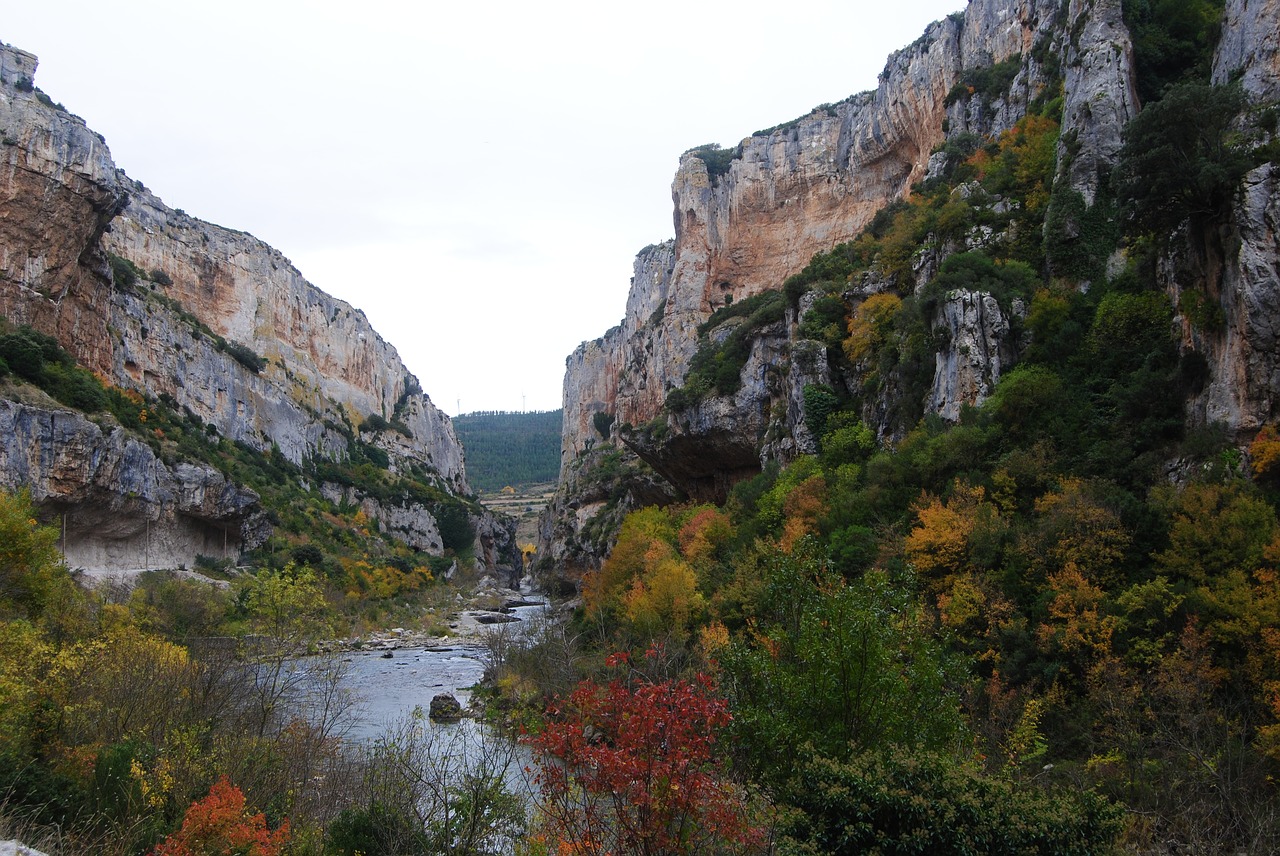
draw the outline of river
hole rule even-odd
[[[485,669],[486,647],[473,643],[460,644],[449,649],[413,647],[397,649],[389,652],[380,650],[358,651],[342,655],[346,669],[341,681],[343,688],[351,691],[358,700],[350,726],[345,735],[348,740],[366,741],[377,739],[387,727],[405,719],[417,707],[427,710],[433,697],[443,693],[453,694],[466,709],[471,696],[471,690],[482,680]],[[541,604],[514,608],[510,613],[525,623],[547,609]],[[511,623],[494,626],[496,632],[522,633],[526,624]]]

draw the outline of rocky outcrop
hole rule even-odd
[[[603,438],[595,428],[593,419],[597,413],[614,416],[617,424],[637,421],[640,413],[656,413],[664,402],[666,390],[660,378],[665,366],[671,362],[670,341],[662,332],[668,306],[668,298],[675,260],[675,241],[668,241],[644,248],[635,258],[625,320],[599,339],[583,343],[567,358],[563,397],[562,462],[569,460]],[[619,401],[630,402],[621,419],[617,410]]]
[[[262,543],[271,530],[255,493],[230,483],[217,469],[180,462],[166,463],[146,444],[131,437],[119,426],[105,429],[77,413],[0,399],[0,487],[13,491],[24,488],[61,531],[60,544],[69,566],[109,571],[193,566],[198,556],[232,558]]]
[[[14,322],[31,324],[65,342],[76,342],[78,356],[88,365],[103,372],[110,364],[113,345],[109,331],[111,291],[106,257],[100,247],[101,236],[127,199],[105,141],[88,129],[83,121],[56,106],[34,88],[36,57],[11,47],[0,46],[0,204],[0,313]]]
[[[931,325],[936,337],[941,333],[947,344],[936,352],[933,386],[929,396],[928,410],[950,421],[958,421],[962,405],[980,405],[994,390],[1003,371],[1015,361],[1009,323],[996,299],[989,293],[958,290],[946,294]]]
[[[1217,301],[1222,311],[1222,324],[1213,330],[1197,330],[1184,319],[1184,347],[1204,355],[1209,365],[1209,380],[1204,390],[1191,403],[1192,412],[1202,424],[1220,423],[1243,440],[1251,436],[1257,429],[1280,418],[1280,319],[1276,311],[1280,298],[1280,166],[1270,162],[1246,175],[1244,191],[1235,206],[1233,221],[1227,232],[1238,248],[1234,259],[1222,267]],[[1182,291],[1176,281],[1169,282],[1175,303]]]
[[[123,334],[112,352],[111,376],[153,395],[168,394],[228,436],[259,448],[277,447],[296,464],[316,453],[331,456],[345,452],[347,438],[337,427],[354,428],[371,414],[406,425],[409,436],[390,430],[363,438],[382,447],[398,461],[426,461],[454,490],[467,492],[461,449],[448,418],[429,401],[396,353],[371,327],[361,311],[316,289],[276,250],[249,235],[209,224],[168,208],[142,186],[130,181],[127,207],[114,220],[104,242],[106,249],[171,282],[119,294],[114,303],[113,326]],[[247,347],[267,361],[260,374],[246,369],[191,323],[189,317],[208,327],[214,334]],[[175,301],[187,315],[174,312],[169,301]]]
[[[1058,149],[1059,181],[1065,181],[1067,187],[1081,195],[1089,206],[1094,204],[1100,180],[1113,166],[1123,142],[1123,130],[1140,109],[1135,84],[1132,41],[1123,20],[1121,0],[1069,0],[1066,20],[1071,29],[1060,36],[1065,43],[1063,117]]]
[[[539,519],[537,557],[534,572],[539,588],[550,593],[572,597],[583,572],[599,567],[612,548],[622,519],[632,510],[649,505],[667,505],[682,497],[669,482],[657,475],[632,452],[602,444],[575,457],[563,468],[557,491]]]
[[[515,518],[497,515],[486,512],[470,514],[469,521],[475,533],[475,554],[478,570],[505,574],[507,587],[518,590],[523,573],[524,563],[516,532],[518,522]]]
[[[115,167],[104,140],[34,86],[37,58],[16,48],[0,45],[0,313],[13,324],[27,324],[54,337],[78,362],[112,385],[161,398],[224,437],[263,452],[275,449],[295,465],[316,458],[343,459],[356,441],[384,451],[391,471],[414,474],[453,494],[469,494],[461,448],[448,418],[430,402],[393,347],[376,334],[361,311],[314,288],[278,251],[247,234],[206,223],[171,208]],[[425,508],[412,505],[377,508],[390,533],[417,548],[439,551],[439,532]],[[120,527],[191,516],[180,503],[181,491],[152,492],[162,507],[136,505],[135,498],[94,499],[101,507],[143,514],[135,521],[116,521]],[[481,562],[504,553],[501,524],[486,520],[480,528],[493,529],[475,549]],[[131,472],[121,475],[121,484],[151,476]],[[102,553],[100,561],[118,564],[118,558]]]
[[[699,342],[699,329],[717,309],[781,286],[816,254],[855,237],[884,205],[903,196],[915,183],[945,167],[945,156],[932,156],[948,135],[994,136],[1015,126],[1036,100],[1049,101],[1063,85],[1063,146],[1089,148],[1089,153],[1064,159],[1065,186],[1091,203],[1122,142],[1121,129],[1137,110],[1131,47],[1118,0],[972,0],[964,11],[932,24],[917,42],[891,55],[875,89],[745,139],[731,150],[694,149],[683,155],[672,186],[675,236],[668,274],[655,276],[639,258],[623,324],[577,350],[567,364],[562,472],[582,453],[605,442],[624,443],[687,495],[702,498],[722,498],[726,485],[759,469],[763,460],[782,460],[816,447],[804,419],[804,388],[833,383],[822,344],[800,340],[795,317],[789,315],[786,328],[757,335],[737,394],[727,398],[709,398],[671,414],[663,406],[671,391],[682,386]],[[981,402],[1016,356],[1008,318],[988,295],[967,292],[944,301],[933,332],[948,343],[936,356],[936,375],[923,407],[953,420],[964,404]],[[592,431],[592,413],[610,413],[624,429],[609,441]],[[945,252],[918,259],[919,287],[936,273]],[[582,514],[569,486],[549,513]],[[871,417],[897,411],[884,401],[866,407]],[[544,526],[545,533],[570,528],[564,519]],[[902,394],[888,378],[880,395]],[[982,72],[1000,64],[1007,77]]]
[[[786,322],[779,322],[758,331],[752,341],[751,352],[741,372],[744,382],[735,395],[710,397],[639,430],[622,433],[623,442],[658,473],[692,500],[722,502],[733,483],[760,472],[760,450],[770,426],[772,401],[786,398],[785,378],[781,369],[787,360],[788,335]]]
[[[1221,39],[1215,55],[1213,77],[1214,83],[1221,84],[1237,78],[1252,100],[1263,103],[1280,100],[1280,0],[1227,0],[1221,31]]]
[[[1280,304],[1280,166],[1273,162],[1258,167],[1246,175],[1222,242],[1230,251],[1222,267],[1216,295],[1224,322],[1215,330],[1196,330],[1184,322],[1184,347],[1203,353],[1209,364],[1209,382],[1192,403],[1192,412],[1202,423],[1220,423],[1245,440],[1263,425],[1280,419],[1280,319],[1276,311]],[[1215,55],[1213,78],[1218,85],[1237,80],[1254,103],[1274,105],[1280,98],[1280,0],[1227,0],[1221,41]],[[1179,285],[1171,282],[1174,302],[1178,304]]]

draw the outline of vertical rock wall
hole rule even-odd
[[[1210,380],[1206,389],[1193,403],[1193,410],[1204,423],[1219,422],[1246,438],[1263,425],[1280,419],[1280,190],[1280,167],[1270,162],[1245,175],[1242,192],[1236,200],[1226,242],[1229,255],[1222,273],[1219,298],[1225,322],[1220,332],[1197,336],[1184,327],[1189,343],[1205,354],[1209,362]],[[1280,100],[1280,0],[1228,0],[1213,70],[1213,83],[1221,85],[1237,79],[1253,103],[1276,105]]]
[[[589,411],[614,412],[619,423],[642,424],[660,415],[667,391],[681,385],[697,343],[697,327],[718,307],[781,286],[786,277],[800,270],[814,254],[854,237],[886,203],[903,195],[927,170],[930,153],[944,138],[944,119],[955,132],[998,133],[1018,121],[1046,75],[1031,61],[1008,92],[988,106],[972,98],[946,103],[964,69],[984,67],[1018,55],[1029,58],[1036,43],[1061,20],[1059,0],[973,0],[965,11],[932,24],[915,44],[890,56],[876,89],[815,110],[812,114],[743,140],[725,172],[712,176],[701,156],[688,152],[682,159],[672,186],[675,237],[669,278],[660,281],[664,312],[655,324],[635,308],[652,306],[653,279],[636,274],[624,322],[597,341],[583,344],[568,361],[564,392],[565,428],[563,451],[566,461],[582,451],[592,438]]]

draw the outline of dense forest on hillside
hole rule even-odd
[[[562,416],[562,410],[521,412],[492,411],[463,414],[451,420],[464,448],[468,478],[473,487],[486,492],[498,492],[504,487],[554,482],[559,477]]]

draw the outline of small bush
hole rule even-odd
[[[615,420],[615,414],[604,412],[598,412],[593,415],[593,426],[603,439],[607,440],[610,436],[612,426]]]
[[[256,374],[262,372],[268,362],[251,348],[233,340],[225,340],[221,349],[243,366]]]
[[[129,289],[136,285],[140,274],[139,269],[129,260],[112,253],[108,253],[108,259],[114,283],[120,288]]]
[[[732,161],[740,157],[741,153],[740,148],[724,149],[714,143],[696,147],[686,152],[702,160],[713,183],[729,172]]]
[[[1017,54],[999,63],[981,68],[967,69],[946,97],[945,104],[949,107],[957,101],[970,96],[979,96],[984,109],[989,109],[994,101],[1008,93],[1011,85],[1022,67],[1022,54]]]

